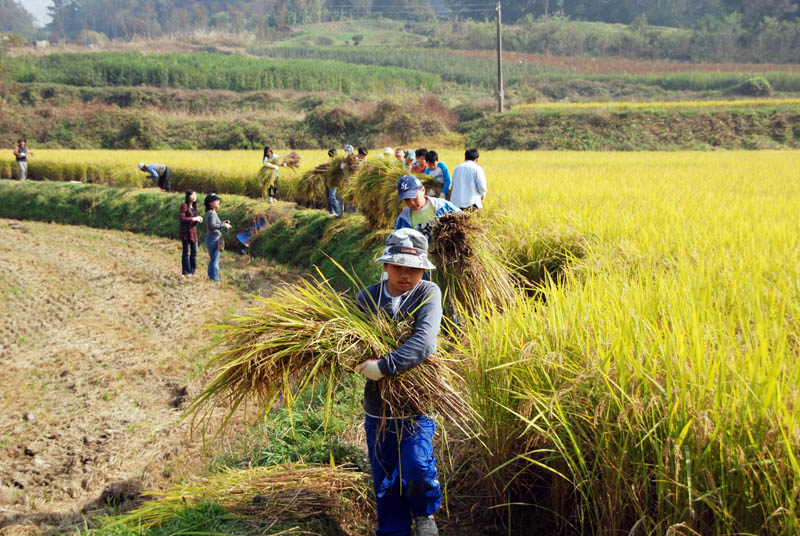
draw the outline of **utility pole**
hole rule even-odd
[[[496,19],[497,23],[497,58],[498,80],[497,92],[498,94],[498,112],[503,114],[504,110],[503,74],[502,71],[502,47],[501,24],[501,2],[498,0],[496,6],[496,11],[497,15]]]

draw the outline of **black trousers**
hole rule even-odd
[[[194,274],[196,268],[197,242],[185,239],[182,239],[182,275]]]
[[[158,184],[159,187],[167,192],[171,192],[170,171],[168,167],[164,170],[164,173],[159,175]]]

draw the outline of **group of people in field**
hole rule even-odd
[[[466,210],[481,210],[487,190],[486,178],[476,149],[466,150],[464,162],[456,167],[451,174],[436,152],[423,149],[409,150],[385,148],[382,158],[396,158],[410,170],[397,181],[397,196],[406,206],[397,217],[395,229],[387,238],[383,253],[375,262],[384,265],[380,281],[360,291],[356,301],[363,310],[375,316],[383,315],[397,322],[412,322],[414,327],[410,337],[384,356],[364,360],[355,369],[366,378],[363,402],[367,445],[377,506],[377,536],[437,536],[439,531],[433,516],[441,504],[442,495],[433,447],[437,421],[426,415],[392,415],[382,400],[379,383],[383,378],[399,374],[422,363],[436,352],[443,313],[441,288],[424,276],[425,271],[436,269],[427,256],[436,221],[444,214]],[[187,189],[179,214],[179,235],[182,242],[182,274],[195,274],[198,238],[197,225],[204,223],[206,227],[205,244],[209,254],[208,278],[219,283],[219,252],[223,247],[222,230],[231,228],[230,222],[219,217],[217,213],[223,198],[213,193],[204,196],[205,216],[200,216],[197,207],[197,193]],[[139,163],[138,167],[167,192],[171,190],[168,165]],[[415,173],[426,173],[442,184],[439,196],[427,191]],[[27,149],[23,139],[14,151],[19,167],[21,180],[25,180]],[[262,164],[277,173],[280,164],[274,152],[267,146]],[[327,191],[329,214],[341,217],[335,189]],[[271,202],[277,197],[277,184],[273,183],[268,192]],[[365,160],[369,150],[358,148],[358,159]],[[349,145],[343,149],[349,154],[356,150]],[[333,157],[337,151],[332,149],[328,154]]]

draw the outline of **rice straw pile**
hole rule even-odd
[[[258,418],[268,412],[280,395],[286,408],[292,409],[297,394],[315,381],[327,380],[330,400],[333,389],[342,388],[342,381],[353,373],[357,364],[369,358],[381,358],[401,345],[410,333],[409,327],[390,320],[383,315],[371,315],[360,310],[354,300],[335,291],[327,281],[312,280],[282,287],[270,298],[261,298],[262,306],[251,310],[249,315],[234,317],[229,324],[216,326],[221,332],[220,343],[226,348],[211,360],[206,369],[216,376],[188,408],[187,413],[206,423],[218,401],[226,403],[230,409],[223,426],[239,406],[255,404]],[[470,429],[475,416],[471,408],[452,386],[461,386],[462,380],[453,369],[454,362],[436,354],[419,365],[400,374],[384,378],[378,381],[384,405],[384,416],[389,412],[393,415],[441,414],[465,432]]]
[[[474,310],[480,301],[486,300],[502,308],[504,304],[510,303],[519,293],[516,277],[503,260],[501,253],[488,238],[486,231],[477,215],[470,212],[449,213],[439,218],[434,228],[430,255],[437,269],[432,272],[432,277],[447,295],[469,310]]]
[[[395,159],[380,158],[365,162],[345,187],[342,195],[344,200],[349,204],[357,207],[365,217],[370,228],[374,229],[393,228],[397,217],[405,206],[398,198],[397,191],[397,181],[404,175],[413,175],[419,177],[426,189],[442,185],[427,175],[420,175],[411,173],[408,168]]]
[[[316,467],[299,464],[291,464],[266,467],[257,467],[244,470],[230,470],[204,478],[196,477],[184,484],[163,492],[152,492],[147,495],[154,497],[135,510],[113,521],[111,525],[121,525],[139,529],[145,529],[162,525],[183,508],[205,502],[215,503],[230,511],[258,522],[268,522],[278,520],[301,520],[327,515],[344,524],[353,519],[369,520],[371,507],[367,494],[366,475],[357,471],[327,466]]]

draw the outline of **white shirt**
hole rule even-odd
[[[468,160],[454,168],[452,176],[452,183],[450,201],[457,207],[463,209],[475,205],[479,208],[482,208],[482,197],[487,193],[487,185],[484,171],[478,164],[473,161]]]

